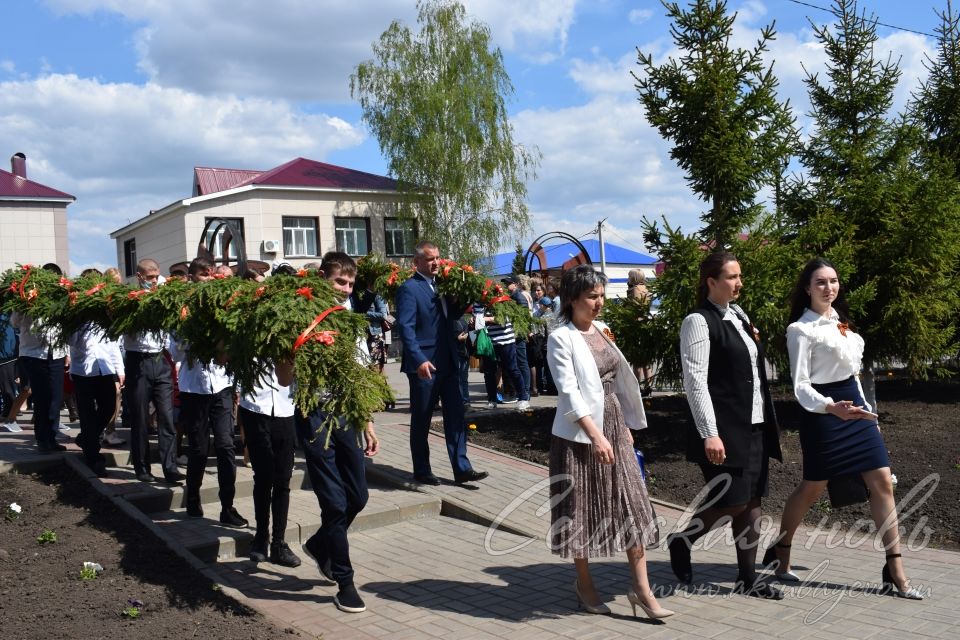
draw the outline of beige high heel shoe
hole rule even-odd
[[[608,606],[602,603],[598,605],[591,605],[585,602],[585,601],[579,590],[579,583],[576,579],[574,583],[574,588],[577,598],[579,606],[589,613],[594,614],[608,614],[611,612]]]
[[[632,606],[634,617],[637,617],[636,611],[636,607],[640,606],[648,618],[655,619],[660,619],[669,617],[675,614],[675,612],[671,610],[662,607],[656,610],[652,610],[645,605],[635,591],[631,590],[627,595],[628,599]]]

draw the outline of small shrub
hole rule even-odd
[[[97,576],[97,571],[92,567],[83,567],[80,571],[80,578],[85,581],[94,580]]]
[[[45,544],[52,544],[57,542],[57,536],[55,532],[49,529],[45,529],[37,538],[37,542],[42,545]]]

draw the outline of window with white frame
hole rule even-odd
[[[212,224],[206,231],[205,243],[207,247],[212,247],[212,252],[215,260],[222,260],[226,251],[228,259],[237,259],[236,247],[238,243],[243,242],[244,234],[244,222],[242,218],[220,218],[222,220],[232,223],[241,236],[233,238],[227,247],[225,233],[227,229],[226,225],[219,226],[219,223]],[[206,217],[205,224],[218,218],[214,218]],[[217,233],[212,246],[210,240],[214,233]]]
[[[351,256],[363,256],[369,254],[369,224],[367,218],[335,218],[336,243],[337,249]]]
[[[395,256],[400,257],[413,255],[415,250],[415,241],[416,235],[414,225],[414,221],[409,219],[389,218],[385,218],[384,223],[385,245],[385,251],[386,255],[391,257]]]
[[[317,218],[309,217],[283,217],[282,221],[283,227],[283,248],[285,257],[314,257],[318,255],[319,238]]]

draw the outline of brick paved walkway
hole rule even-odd
[[[663,623],[633,618],[626,596],[630,577],[623,557],[595,563],[594,575],[600,592],[613,611],[609,617],[576,612],[572,564],[549,553],[543,538],[549,525],[545,468],[471,446],[470,455],[476,468],[489,471],[491,477],[466,488],[447,483],[435,488],[411,484],[406,405],[407,382],[394,365],[387,365],[391,382],[400,395],[399,409],[377,416],[383,451],[367,469],[374,487],[367,521],[359,520],[350,538],[358,586],[369,607],[364,614],[344,614],[331,604],[337,587],[326,582],[309,562],[294,570],[238,559],[248,531],[224,536],[211,521],[184,521],[179,504],[183,493],[146,487],[130,477],[129,468],[121,467],[106,483],[90,478],[93,487],[148,512],[143,520],[183,554],[188,546],[209,562],[203,568],[241,599],[278,622],[309,636],[340,639],[381,638],[570,638],[753,638],[760,635],[795,638],[953,638],[960,619],[960,553],[931,549],[908,550],[906,561],[913,583],[927,590],[927,600],[911,602],[876,593],[883,554],[870,548],[872,538],[839,545],[844,535],[805,529],[794,540],[795,569],[809,580],[798,586],[784,586],[786,598],[779,602],[758,601],[729,593],[736,569],[728,532],[714,532],[694,550],[695,585],[677,592],[665,550],[652,550],[648,557],[651,579],[663,605],[678,612]],[[59,458],[34,455],[29,430],[20,435],[0,433],[0,470],[46,463]],[[288,538],[295,552],[320,521],[310,490],[294,492]],[[435,474],[451,479],[442,436],[430,437]],[[681,516],[681,510],[657,503],[664,538]],[[248,501],[250,473],[242,468],[237,490],[242,513],[253,516]],[[215,477],[212,472],[203,485],[212,489],[208,517],[215,519]],[[473,390],[480,398],[480,377],[472,373]],[[500,518],[504,526],[496,531],[487,524]],[[125,455],[119,451],[114,462],[125,465]],[[296,486],[305,486],[302,474],[295,477]]]

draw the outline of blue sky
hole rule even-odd
[[[69,211],[71,269],[109,265],[116,251],[108,233],[190,193],[193,166],[269,169],[299,155],[376,173],[387,172],[377,145],[362,125],[359,107],[350,99],[348,77],[355,65],[371,55],[370,45],[393,19],[415,23],[413,0],[129,0],[2,0],[4,20],[0,21],[0,158],[21,151],[28,155],[28,177],[78,196]],[[695,230],[704,205],[691,196],[669,155],[669,147],[645,121],[629,72],[636,69],[636,47],[663,60],[673,49],[665,12],[659,2],[644,0],[466,0],[469,15],[490,25],[517,92],[509,106],[517,140],[538,147],[544,156],[538,179],[529,185],[533,230],[522,239],[525,245],[541,233],[560,229],[584,237],[600,218],[607,218],[607,241],[643,251],[640,218],[665,216],[686,230]],[[829,6],[828,0],[812,0],[804,5],[788,0],[730,0],[727,8],[738,13],[734,41],[750,47],[761,27],[775,20],[779,37],[768,55],[802,127],[809,128],[801,62],[810,71],[822,70],[823,60],[807,19],[827,24],[832,16],[808,5]],[[933,37],[881,26],[878,53],[899,59],[903,74],[896,96],[900,108],[925,73],[921,61],[934,47]],[[860,6],[883,23],[932,34],[947,0],[861,0]]]

